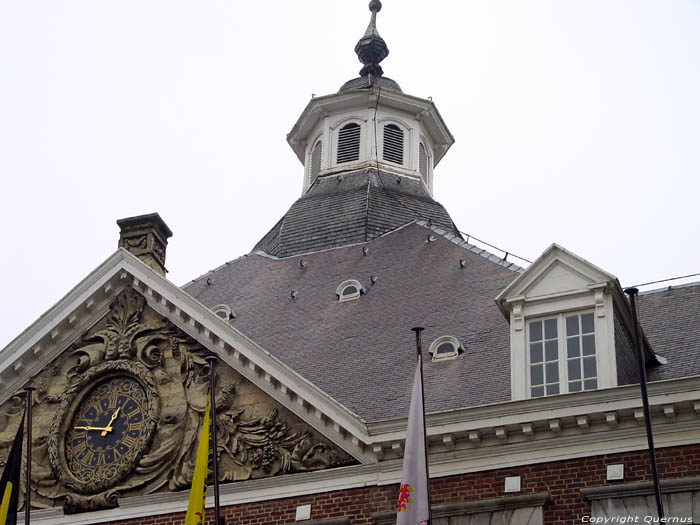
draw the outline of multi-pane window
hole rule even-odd
[[[594,317],[593,313],[574,313],[570,314],[560,314],[554,317],[528,322],[528,360],[530,397],[537,397],[597,388],[597,374]]]

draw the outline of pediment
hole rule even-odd
[[[115,494],[145,493],[180,490],[189,486],[188,474],[193,466],[193,444],[198,432],[207,389],[205,355],[217,355],[217,408],[220,412],[220,474],[223,481],[261,478],[357,463],[370,463],[374,457],[365,443],[370,440],[362,420],[282,364],[263,349],[124,250],[119,250],[67,295],[59,303],[0,352],[0,449],[7,448],[19,423],[23,406],[18,392],[27,385],[36,387],[33,477],[38,492],[32,501],[45,507],[68,503],[66,509],[77,511],[113,506]],[[150,426],[134,464],[121,481],[97,483],[98,491],[58,473],[65,458],[66,431],[94,386],[99,382],[118,377],[136,380],[147,408],[143,414],[145,426]],[[101,424],[100,415],[93,414],[89,419]]]
[[[496,299],[499,305],[511,300],[530,300],[574,293],[602,284],[611,284],[617,280],[615,276],[601,269],[579,256],[568,251],[556,244],[552,244],[549,248],[505,289]]]
[[[208,394],[209,363],[204,359],[215,354],[147,305],[146,298],[128,286],[115,297],[105,315],[26,383],[35,389],[33,424],[32,502],[39,507],[61,506],[70,513],[115,507],[119,497],[184,490],[190,486],[196,451]],[[219,477],[222,483],[256,479],[356,464],[357,460],[272,398],[221,359],[215,365]],[[6,457],[23,413],[24,400],[15,395],[0,405],[0,455]]]

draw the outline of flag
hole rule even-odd
[[[429,502],[425,437],[422,376],[421,371],[421,358],[419,357],[416,369],[412,392],[408,421],[404,457],[397,509],[397,525],[423,525],[428,523],[429,517]]]
[[[209,441],[210,413],[209,395],[208,394],[204,418],[200,434],[193,477],[184,525],[203,525],[205,520],[206,480],[208,469]]]
[[[22,454],[22,444],[24,424],[24,415],[18,429],[0,480],[0,525],[15,525],[17,521],[17,514]]]

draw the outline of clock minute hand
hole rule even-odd
[[[113,429],[110,427],[103,427],[83,426],[75,426],[74,429],[81,430],[98,430],[103,431],[107,430],[111,431]]]
[[[112,416],[107,426],[106,427],[102,429],[101,436],[104,437],[108,434],[107,433],[113,430],[111,426],[111,425],[118,416],[121,407],[118,407]]]

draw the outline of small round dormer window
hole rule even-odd
[[[432,356],[433,361],[451,358],[458,356],[458,355],[461,350],[461,346],[458,340],[452,336],[442,336],[433,341],[430,346],[429,352]]]
[[[226,321],[230,320],[234,317],[232,313],[231,308],[227,305],[221,305],[213,306],[212,310],[218,317]]]
[[[359,298],[363,290],[362,286],[359,281],[355,280],[347,280],[340,284],[336,290],[336,294],[340,302]]]

